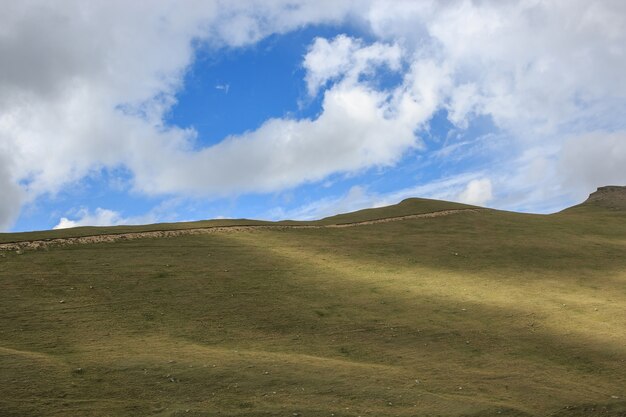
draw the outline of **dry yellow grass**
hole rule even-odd
[[[623,211],[588,206],[552,216],[526,215],[488,210],[431,218],[419,218],[347,228],[245,229],[229,232],[60,247],[22,253],[6,252],[0,260],[0,380],[0,416],[89,416],[437,416],[623,416],[626,409],[626,219]],[[319,224],[359,221],[459,207],[447,203],[413,200],[400,206],[346,215]]]

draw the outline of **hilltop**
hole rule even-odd
[[[567,209],[563,212],[580,211],[585,211],[599,209],[606,209],[616,211],[622,211],[626,210],[626,186],[606,186],[602,187],[599,187],[595,192],[591,193],[587,199],[583,203]]]
[[[344,214],[313,222],[260,222],[248,220],[224,220],[177,224],[92,228],[0,235],[2,243],[153,232],[138,238],[87,241],[77,245],[52,244],[36,250],[0,251],[0,379],[0,415],[5,416],[427,416],[624,416],[626,412],[626,258],[626,219],[615,206],[621,191],[602,190],[603,197],[553,215],[520,214],[432,200],[408,199],[397,205]]]
[[[583,204],[609,208],[611,209],[626,210],[626,186],[607,186],[603,187],[599,187],[596,192],[592,193],[589,197]]]

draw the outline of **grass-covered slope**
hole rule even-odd
[[[626,411],[626,212],[598,209],[540,217],[489,210],[344,228],[236,230],[222,233],[62,247],[0,254],[0,416],[380,416],[622,416]],[[378,217],[397,216],[434,210],[454,209],[446,203],[408,199],[409,207],[380,208]],[[339,223],[364,220],[363,212],[331,221]]]
[[[596,191],[591,194],[587,200],[580,204],[565,210],[561,213],[567,213],[571,214],[578,213],[588,213],[592,214],[597,212],[605,214],[611,212],[618,215],[626,211],[626,186],[606,186],[604,187],[599,187]]]

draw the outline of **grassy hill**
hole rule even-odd
[[[46,250],[0,253],[0,416],[550,416],[625,416],[626,408],[626,211],[612,205],[588,203],[554,215],[531,215],[492,210],[466,211],[453,215],[347,227],[236,229],[215,233],[70,246],[51,246]],[[398,205],[337,216],[317,222],[280,224],[329,225],[472,207],[430,200],[408,199]],[[112,228],[85,228],[27,234],[0,235],[0,242],[71,236],[256,223],[245,220]]]
[[[443,201],[418,198],[409,198],[395,205],[381,208],[360,210],[360,211],[333,216],[316,221],[288,221],[273,222],[243,219],[226,219],[171,223],[161,223],[135,226],[131,225],[103,227],[95,227],[89,226],[66,229],[39,231],[20,233],[0,233],[0,243],[16,242],[36,240],[46,240],[71,237],[94,236],[112,234],[137,233],[159,231],[186,230],[200,228],[240,226],[277,225],[323,225],[342,224],[374,220],[378,219],[436,212],[440,211],[466,209],[475,207],[469,205]]]

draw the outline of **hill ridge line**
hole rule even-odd
[[[466,209],[454,209],[442,210],[424,213],[390,217],[353,222],[322,225],[317,224],[307,225],[292,225],[278,224],[256,225],[236,225],[212,226],[184,229],[160,230],[137,232],[110,233],[104,234],[73,237],[39,239],[0,243],[0,251],[19,251],[25,249],[40,249],[52,246],[67,246],[79,244],[102,243],[108,243],[123,240],[131,240],[147,238],[153,238],[172,237],[184,235],[205,234],[235,231],[245,231],[271,229],[281,230],[286,229],[311,229],[334,228],[344,228],[400,221],[412,219],[438,217],[467,212],[477,212],[487,210],[483,208],[468,208]]]

